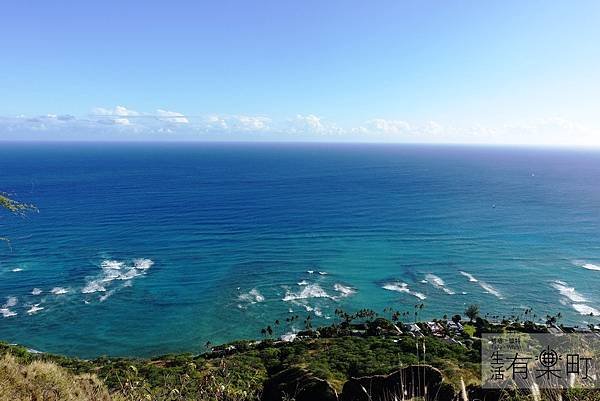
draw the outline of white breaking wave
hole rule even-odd
[[[328,273],[323,271],[319,271],[318,274],[321,275],[327,275]]]
[[[486,292],[495,296],[500,299],[504,299],[501,293],[494,287],[486,282],[480,281],[471,274],[463,271],[459,271],[460,274],[468,278],[469,282],[476,283]]]
[[[7,298],[7,302],[2,307],[9,308],[17,305],[18,301],[17,297],[11,296]]]
[[[101,262],[101,268],[104,269],[110,269],[119,270],[124,266],[124,262],[122,262],[114,260],[105,260]]]
[[[297,334],[293,332],[291,332],[281,335],[280,339],[283,341],[288,342],[292,342],[296,339],[297,335]]]
[[[246,293],[238,295],[238,300],[252,304],[258,303],[259,302],[263,302],[266,298],[255,288]]]
[[[303,280],[299,282],[298,281],[297,285],[301,286],[305,286],[308,285],[308,282],[305,280]]]
[[[104,292],[107,290],[106,289],[100,282],[96,281],[91,281],[83,288],[81,292],[84,293]]]
[[[116,289],[110,289],[112,290],[108,291],[103,295],[99,297],[99,301],[102,302],[103,302],[108,298],[115,293]]]
[[[12,271],[13,272],[18,272],[23,271],[23,269],[18,267],[17,268],[13,268]]]
[[[439,277],[433,274],[426,274],[425,279],[435,287],[441,290],[450,295],[454,295],[455,293],[454,291],[450,289],[445,286],[445,282]]]
[[[103,302],[119,288],[127,287],[131,285],[131,280],[139,276],[143,276],[155,264],[151,259],[141,258],[131,260],[131,264],[122,261],[106,259],[100,263],[101,273],[90,279],[82,289],[81,293],[88,294],[99,292],[106,293],[98,299]],[[124,281],[126,282],[118,288],[111,288],[113,280]]]
[[[16,316],[17,314],[16,312],[12,311],[8,308],[0,308],[0,314],[5,318]]]
[[[328,294],[317,284],[309,284],[303,288],[300,292],[296,293],[289,290],[286,291],[286,294],[282,300],[285,301],[292,301],[313,298],[333,298]]]
[[[314,272],[314,270],[308,270],[307,273],[309,274],[313,274]]]
[[[552,284],[552,286],[559,291],[561,295],[567,298],[574,303],[584,303],[588,300],[581,294],[576,291],[574,287],[569,287],[565,282],[556,280]]]
[[[591,306],[584,304],[580,304],[574,303],[576,304],[572,304],[573,309],[574,309],[582,315],[589,315],[600,316],[600,311],[597,309]]]
[[[565,281],[555,280],[552,284],[553,287],[559,291],[559,292],[564,298],[560,300],[561,304],[566,305],[570,302],[573,309],[582,315],[589,315],[600,316],[600,311],[597,309],[587,304],[588,300],[573,287],[569,286]]]
[[[353,295],[356,291],[354,288],[337,283],[334,286],[334,290],[340,293],[342,298],[343,297],[347,297]]]
[[[37,303],[39,304],[34,304],[27,312],[28,315],[36,314],[38,312],[44,309],[44,307],[40,307],[39,305],[41,304]]]
[[[502,295],[496,288],[489,284],[482,281],[479,281],[478,284],[487,292],[495,296],[500,299],[504,299]]]
[[[66,288],[62,287],[54,287],[50,292],[55,295],[62,295],[67,293],[70,291]]]
[[[135,259],[133,260],[134,266],[134,268],[139,269],[146,270],[150,268],[154,265],[154,262],[150,259],[142,258],[138,258],[140,259]]]
[[[17,298],[12,296],[8,297],[6,303],[0,308],[0,312],[4,318],[12,317],[17,315],[18,314],[10,309],[10,308],[15,306],[18,302]]]
[[[41,289],[37,288],[33,288],[31,292],[32,295],[40,295],[43,291]]]
[[[394,282],[392,283],[388,283],[383,285],[382,288],[391,291],[399,292],[408,294],[416,297],[421,300],[423,300],[427,298],[424,294],[410,290],[407,283],[401,282]]]
[[[581,266],[582,267],[588,270],[599,271],[600,271],[600,266],[594,264],[588,263],[586,263]]]
[[[470,282],[478,282],[478,281],[472,274],[462,271],[459,272],[459,273],[464,276],[468,278]]]

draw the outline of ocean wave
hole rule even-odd
[[[61,295],[65,294],[69,292],[69,289],[62,287],[54,287],[50,292],[55,295]]]
[[[446,286],[444,280],[438,276],[435,275],[430,273],[425,276],[425,279],[435,287],[445,292],[446,294],[453,295],[455,294],[455,292],[447,287]]]
[[[91,281],[83,288],[81,292],[84,293],[105,292],[106,288],[98,281]]]
[[[565,282],[557,280],[552,283],[552,287],[559,291],[560,294],[574,303],[584,303],[588,301],[583,295],[576,291],[574,287],[570,287]]]
[[[306,280],[303,280],[299,282],[296,284],[300,286],[305,286],[309,284]]]
[[[313,274],[314,272],[314,270],[308,270],[307,273],[309,274]]]
[[[596,271],[600,271],[600,266],[593,264],[589,263],[585,263],[580,266],[584,268],[584,269]]]
[[[23,271],[23,269],[18,267],[14,268],[10,271],[15,272],[19,272]]]
[[[43,291],[41,289],[37,288],[33,288],[31,292],[32,295],[40,295]]]
[[[333,298],[317,284],[309,284],[303,288],[300,292],[294,292],[287,290],[285,295],[282,301],[293,301],[314,298]]]
[[[471,274],[463,271],[459,271],[460,274],[468,278],[469,282],[476,283],[482,288],[485,292],[495,296],[500,299],[504,299],[502,295],[496,288],[489,284],[485,282],[481,281],[476,278]],[[465,293],[463,292],[463,294],[467,294]]]
[[[108,269],[119,270],[124,266],[124,262],[119,261],[115,260],[103,260],[101,263],[101,268],[104,269]]]
[[[427,298],[424,294],[410,290],[407,283],[401,282],[391,282],[393,283],[388,283],[383,285],[382,288],[391,291],[406,293],[415,297],[421,300],[423,300]]]
[[[8,308],[0,308],[0,315],[1,313],[4,318],[12,317],[17,315],[17,313],[13,311]]]
[[[463,271],[459,271],[460,274],[468,278],[470,282],[478,282],[478,280],[471,274]]]
[[[341,297],[347,297],[353,295],[356,291],[357,290],[351,287],[342,285],[342,284],[337,283],[335,284],[334,285],[334,290],[338,292],[339,292]]]
[[[134,268],[144,270],[146,270],[150,268],[154,265],[154,263],[151,259],[143,258],[138,258],[140,259],[135,259],[133,260]]]
[[[482,281],[478,281],[478,283],[482,289],[483,289],[488,293],[489,293],[495,296],[500,299],[504,299],[502,295],[496,288],[491,285],[487,283]]]
[[[296,339],[297,335],[297,333],[293,332],[289,332],[282,335],[281,335],[280,339],[285,342],[292,342]]]
[[[241,294],[238,296],[238,300],[243,302],[247,302],[248,303],[253,304],[261,302],[264,302],[265,298],[256,288],[254,288],[247,293]]]
[[[323,271],[319,271],[318,274],[321,275],[328,275],[328,273]]]
[[[0,315],[1,313],[4,318],[12,317],[17,315],[18,314],[10,309],[11,308],[17,305],[18,301],[17,297],[12,296],[8,297],[7,297],[7,301],[6,302],[0,309]]]
[[[7,302],[2,307],[9,308],[17,305],[18,301],[17,297],[11,296],[9,297],[7,297]]]
[[[103,260],[100,264],[101,272],[100,274],[90,278],[82,289],[80,293],[89,294],[99,292],[106,293],[98,299],[103,302],[120,288],[131,286],[132,284],[131,280],[139,276],[143,276],[155,263],[150,259],[144,258],[132,259],[129,264],[124,261],[109,259]],[[116,281],[125,281],[125,283],[117,287],[111,282]]]
[[[597,309],[593,307],[586,304],[582,304],[574,303],[573,305],[572,303],[573,310],[574,309],[582,315],[587,315],[600,316],[600,311]]]
[[[40,307],[39,305],[40,305],[39,303],[31,306],[31,307],[27,312],[28,315],[36,314],[38,312],[44,309],[44,307]]]

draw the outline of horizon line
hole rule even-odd
[[[34,139],[4,139],[0,138],[0,144],[64,144],[68,143],[75,144],[121,144],[125,145],[150,144],[216,144],[261,145],[274,144],[285,145],[369,145],[396,146],[469,147],[502,148],[532,148],[555,149],[590,150],[600,150],[600,145],[554,144],[524,143],[492,143],[470,142],[395,142],[373,141],[328,141],[306,140],[222,140],[200,139],[156,139],[134,140],[128,139],[124,140],[106,139],[46,139],[42,140]]]

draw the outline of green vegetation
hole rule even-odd
[[[473,304],[469,306],[468,306],[466,310],[465,311],[465,315],[469,318],[471,322],[476,319],[479,314],[480,310],[479,311],[479,306]]]
[[[463,327],[464,331],[468,336],[472,337],[475,335],[476,331],[476,327],[470,324],[465,324]]]
[[[99,378],[114,399],[131,399],[176,400],[183,399],[206,400],[258,400],[265,380],[277,373],[292,367],[304,368],[316,377],[327,380],[339,392],[348,378],[390,373],[403,367],[420,363],[426,363],[437,367],[447,374],[448,381],[457,385],[461,377],[469,383],[477,383],[479,353],[476,342],[468,341],[466,346],[431,336],[416,338],[408,334],[391,336],[367,333],[392,323],[379,317],[366,322],[367,332],[364,336],[347,336],[348,322],[320,329],[330,337],[324,338],[313,338],[307,337],[291,342],[268,340],[251,342],[242,341],[218,347],[201,355],[181,354],[149,359],[117,358],[104,358],[88,361],[47,354],[32,354],[21,347],[0,344],[0,355],[10,355],[13,361],[24,366],[41,363],[49,364],[79,377]],[[305,333],[315,335],[316,330]]]
[[[5,209],[12,213],[19,214],[23,214],[28,211],[33,211],[37,210],[33,205],[22,203],[14,200],[10,198],[4,193],[0,192],[0,209]],[[4,241],[9,242],[8,238],[2,237],[0,235],[0,241]]]
[[[36,208],[32,205],[19,202],[9,198],[6,194],[0,193],[0,208],[4,208],[11,212],[16,213],[23,213],[27,211],[36,210]]]
[[[291,368],[302,369],[317,378],[326,380],[339,393],[349,378],[388,374],[410,365],[427,364],[440,370],[445,382],[458,390],[462,379],[466,385],[477,385],[480,381],[480,341],[474,334],[492,330],[498,332],[528,330],[529,324],[504,323],[498,326],[478,317],[473,323],[464,325],[463,330],[455,331],[451,323],[461,322],[457,317],[425,323],[416,323],[421,331],[414,333],[415,325],[404,325],[400,322],[377,317],[373,311],[363,310],[355,314],[338,313],[344,320],[330,326],[299,332],[296,341],[288,342],[267,339],[260,341],[240,341],[215,347],[201,355],[185,354],[167,355],[150,359],[124,358],[100,358],[90,361],[48,354],[31,353],[22,347],[0,343],[0,400],[54,399],[59,400],[153,400],[242,401],[259,400],[265,383],[270,378]],[[562,394],[564,400],[598,400],[596,392],[571,390]],[[502,399],[524,400],[531,396],[526,394],[509,394]],[[53,398],[44,398],[39,394],[53,394]]]

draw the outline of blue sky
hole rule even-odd
[[[335,141],[514,143],[600,145],[600,2],[596,1],[373,1],[153,1],[9,1],[3,2],[0,22],[0,139],[159,140],[304,140]]]

